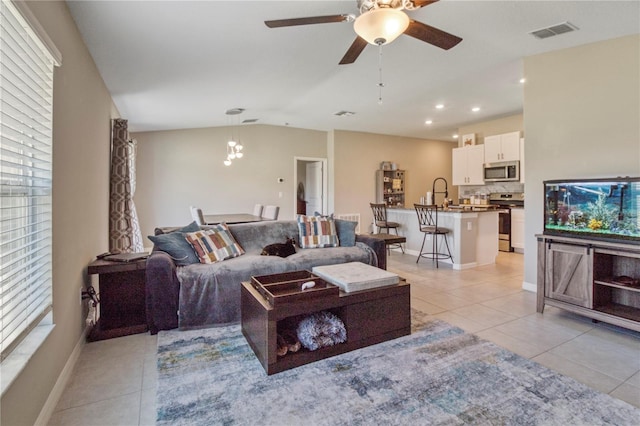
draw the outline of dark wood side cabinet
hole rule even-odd
[[[88,267],[88,274],[99,274],[100,319],[89,334],[88,341],[96,341],[133,334],[142,333],[148,331],[145,308],[145,281],[146,259],[129,262],[115,262],[103,260],[93,261]]]
[[[640,331],[640,246],[637,245],[576,238],[538,235],[537,311],[542,313],[545,305],[550,305],[580,314],[596,320],[606,322],[633,330]]]

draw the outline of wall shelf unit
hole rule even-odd
[[[405,170],[376,170],[376,203],[385,203],[389,206],[404,207],[405,203]]]

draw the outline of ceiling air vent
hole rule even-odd
[[[255,119],[256,118],[252,119],[246,119],[242,121],[242,124],[253,123],[257,122],[260,119]]]
[[[346,117],[355,115],[355,112],[348,111],[344,110],[340,111],[337,112],[333,114],[341,117]]]
[[[530,34],[539,39],[543,39],[559,35],[561,34],[578,30],[578,27],[566,21],[562,23],[530,32]]]
[[[236,115],[240,114],[246,110],[243,108],[231,108],[233,109],[226,110],[225,113],[227,115]]]

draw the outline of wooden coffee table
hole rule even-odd
[[[250,282],[243,282],[241,289],[241,325],[243,334],[267,373],[272,374],[329,357],[410,334],[411,330],[410,309],[410,284],[403,280],[398,284],[350,293],[341,292],[335,297],[320,297],[272,306]],[[347,342],[311,351],[303,348],[297,352],[278,357],[276,353],[277,347],[277,335],[279,322],[291,317],[322,311],[326,309],[341,318],[347,331]]]

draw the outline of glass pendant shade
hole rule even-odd
[[[408,16],[403,11],[390,8],[378,8],[367,11],[356,18],[354,25],[354,30],[358,35],[369,43],[375,45],[382,45],[390,43],[405,31],[409,25],[410,21]]]
[[[226,146],[227,156],[224,162],[224,166],[229,166],[232,164],[232,160],[239,159],[243,157],[243,152],[242,154],[243,147],[242,143],[238,140],[239,141],[234,140],[233,131],[232,127],[231,138],[227,142]],[[245,110],[242,108],[236,108],[225,111],[228,116],[241,114]]]

